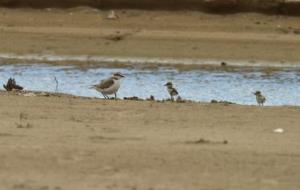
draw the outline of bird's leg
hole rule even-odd
[[[115,94],[115,101],[117,99],[117,95],[115,91],[114,96]]]
[[[171,97],[171,101],[174,101],[174,97],[172,95]]]
[[[104,99],[106,99],[106,97],[102,92],[101,94],[103,95]]]

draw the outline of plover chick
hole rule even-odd
[[[178,96],[178,92],[173,86],[172,82],[169,82],[167,83],[163,86],[167,86],[167,89],[171,97],[171,100],[174,101],[174,97],[177,96]]]
[[[109,99],[109,96],[107,96],[113,94],[115,95],[115,99],[117,99],[117,91],[119,90],[121,83],[121,79],[125,76],[120,73],[118,72],[119,73],[115,73],[110,77],[106,79],[102,80],[101,80],[99,84],[94,85],[93,84],[91,88],[95,89],[103,95],[105,99]]]
[[[256,97],[257,102],[259,106],[264,106],[262,105],[266,102],[266,98],[262,95],[260,91],[255,91],[257,92],[253,93]]]

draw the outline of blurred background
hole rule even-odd
[[[89,6],[103,9],[108,8],[129,8],[152,9],[189,9],[209,11],[225,12],[229,11],[233,12],[244,11],[253,11],[269,13],[280,13],[298,15],[300,14],[300,0],[49,0],[45,1],[37,0],[0,0],[0,6],[13,7],[32,7],[36,8],[55,7],[64,8],[78,6]]]

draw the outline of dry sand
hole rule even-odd
[[[37,10],[29,9],[0,9],[0,53],[36,54],[110,56],[164,58],[179,58],[229,60],[240,60],[256,62],[260,60],[280,62],[294,62],[300,65],[300,24],[299,17],[276,16],[248,13],[221,15],[214,15],[193,11],[175,11],[171,12],[163,11],[119,10],[115,12],[121,17],[117,20],[109,20],[105,19],[108,12],[84,7],[64,10],[54,9]]]
[[[296,107],[265,107],[190,103],[161,103],[146,101],[122,101],[81,98],[61,95],[46,97],[29,97],[19,96],[12,93],[0,92],[1,127],[0,136],[0,179],[1,189],[33,190],[84,190],[114,189],[147,190],[153,189],[170,190],[182,189],[209,190],[223,189],[238,190],[251,190],[255,189],[270,190],[298,190],[300,186],[300,127],[300,109]],[[277,128],[283,128],[284,132],[279,134],[272,132]]]

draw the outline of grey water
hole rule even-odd
[[[116,72],[121,72],[126,76],[123,81],[120,89],[118,93],[119,98],[135,96],[142,98],[148,98],[151,94],[157,99],[165,99],[170,98],[164,85],[167,81],[172,81],[175,85],[180,95],[184,99],[205,102],[209,102],[213,99],[218,100],[230,101],[238,104],[255,105],[256,103],[255,97],[252,93],[259,89],[267,98],[266,105],[300,105],[300,74],[299,70],[285,69],[268,74],[259,69],[251,71],[242,72],[219,70],[202,70],[200,69],[188,71],[181,71],[176,69],[162,68],[154,70],[119,68],[92,68],[80,69],[74,66],[55,66],[43,64],[34,64],[30,65],[0,65],[0,82],[5,83],[11,77],[15,78],[17,82],[27,90],[54,92],[66,93],[79,96],[94,97],[98,97],[103,98],[101,94],[89,87]],[[58,82],[58,88],[56,89],[55,77]]]

